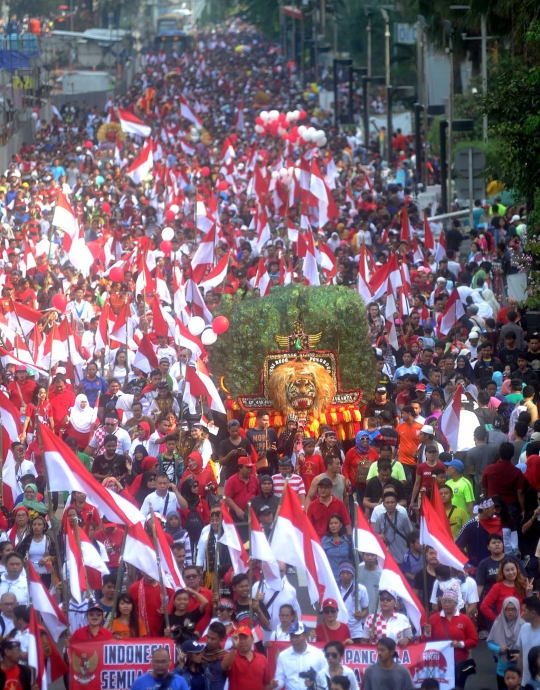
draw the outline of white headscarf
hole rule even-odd
[[[93,423],[96,421],[97,415],[97,408],[93,408],[89,406],[87,396],[83,394],[76,395],[75,404],[70,411],[70,420],[71,424],[76,431],[80,433],[86,433],[90,431]],[[87,402],[87,404],[83,409],[81,403]]]

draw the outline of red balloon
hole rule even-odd
[[[225,180],[220,180],[217,185],[218,190],[223,191],[227,190],[229,185],[228,184]]]
[[[162,241],[160,245],[160,250],[164,252],[165,254],[169,254],[171,252],[172,248],[172,243],[169,241]]]
[[[229,320],[224,316],[219,316],[214,319],[212,324],[212,328],[215,334],[223,334],[228,330],[229,326]]]
[[[237,134],[233,133],[229,135],[229,138],[232,143],[236,143],[238,140]]]
[[[299,120],[306,118],[307,114],[305,110],[301,110],[299,114]]]
[[[286,114],[284,113],[280,113],[278,117],[278,121],[281,123],[285,122],[286,120]]]
[[[167,210],[165,214],[165,219],[170,222],[174,221],[176,217],[176,215],[173,211],[169,210]]]
[[[109,213],[111,209],[110,204],[107,202],[103,202],[101,205],[101,210],[105,213]]]
[[[282,138],[283,142],[284,141],[290,140],[290,135],[286,133],[284,133],[281,138]]]
[[[205,166],[201,168],[201,172],[204,177],[206,177],[210,175],[210,171],[209,167]]]
[[[256,124],[264,126],[264,122],[262,118],[260,116],[255,118],[255,122]]]
[[[88,149],[92,149],[93,148],[93,144],[91,140],[90,142],[89,140],[84,143],[84,147]]]
[[[124,270],[118,267],[114,267],[109,273],[109,277],[113,282],[117,282],[119,283],[123,282],[124,278]]]
[[[60,293],[53,296],[52,301],[53,307],[59,311],[64,313],[67,307],[68,302],[67,298],[64,294],[60,294]]]

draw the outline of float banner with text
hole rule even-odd
[[[175,650],[173,641],[167,638],[132,638],[124,640],[96,641],[91,640],[71,645],[69,649],[70,681],[70,690],[129,690],[137,678],[150,670],[152,654],[158,648],[167,647],[171,660],[171,671],[174,666]]]
[[[439,682],[441,689],[451,690],[455,686],[454,667],[454,651],[449,641],[431,641],[426,643],[412,644],[404,648],[397,646],[396,649],[399,655],[399,662],[408,667],[416,687],[420,687],[425,678],[433,678]],[[345,647],[344,664],[353,670],[359,683],[362,683],[364,671],[369,666],[377,662],[377,646],[362,646],[352,645]],[[274,673],[280,651],[290,646],[288,642],[272,642],[268,657],[271,676]],[[313,646],[322,647],[325,645],[317,643]]]

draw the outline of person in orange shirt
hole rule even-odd
[[[408,501],[410,499],[415,478],[416,460],[414,455],[420,444],[419,433],[423,425],[415,421],[414,410],[411,405],[405,405],[401,411],[403,421],[397,425],[396,429],[398,433],[398,461],[402,463],[406,478],[406,485],[405,489]]]
[[[137,618],[134,601],[132,597],[127,592],[119,595],[117,603],[115,617],[112,626],[112,632],[115,639],[124,639],[146,637],[147,633],[143,620]]]
[[[379,455],[377,451],[369,445],[370,439],[370,433],[366,430],[361,430],[356,435],[354,447],[348,450],[345,456],[342,472],[347,484],[347,488],[352,490],[355,494],[359,505],[362,505],[366,488],[367,480],[367,476],[372,463],[378,460]]]

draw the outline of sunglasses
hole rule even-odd
[[[326,608],[324,609],[323,610],[323,614],[334,613],[338,610],[334,608]]]
[[[392,598],[388,597],[382,597],[378,600],[381,602],[390,602],[395,601]]]
[[[329,653],[325,653],[325,657],[331,659],[339,658],[339,654],[337,653],[327,652]]]

